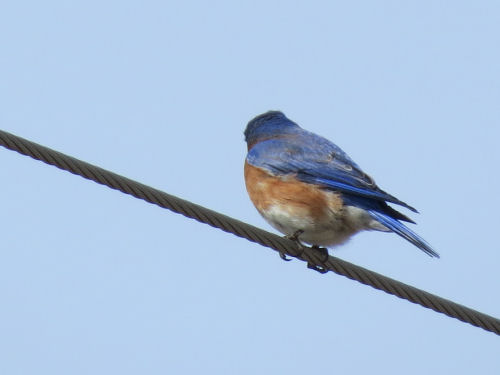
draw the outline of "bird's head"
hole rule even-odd
[[[268,111],[268,112],[258,115],[249,122],[244,132],[245,140],[247,143],[249,149],[256,143],[268,139],[276,138],[293,132],[293,131],[300,127],[290,120],[280,111]]]

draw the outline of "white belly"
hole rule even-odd
[[[305,216],[290,216],[290,210],[274,204],[261,214],[272,226],[285,235],[292,235],[299,230],[304,231],[299,237],[300,241],[313,245],[329,247],[343,244],[353,235],[362,230],[388,230],[379,223],[373,220],[365,210],[350,206],[345,206],[341,212],[335,212],[329,211],[327,215],[320,220]]]

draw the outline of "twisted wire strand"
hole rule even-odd
[[[488,315],[369,270],[338,258],[326,255],[315,248],[299,246],[296,242],[286,239],[243,222],[153,188],[138,182],[19,137],[10,133],[0,130],[0,145],[6,148],[28,156],[98,183],[175,212],[248,240],[295,258],[302,260],[319,270],[330,271],[406,300],[491,332],[500,335],[500,320]]]

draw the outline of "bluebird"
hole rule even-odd
[[[353,235],[363,230],[373,230],[387,232],[393,232],[407,240],[430,256],[440,257],[427,242],[401,222],[415,223],[411,219],[388,205],[390,203],[404,207],[414,212],[417,210],[379,188],[371,177],[362,171],[360,167],[339,147],[325,138],[303,129],[279,111],[269,111],[256,117],[249,122],[244,132],[248,150],[244,168],[245,182],[249,197],[259,212],[269,224],[288,237],[318,247],[331,247],[343,244]]]

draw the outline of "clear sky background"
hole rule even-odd
[[[499,184],[500,92],[500,4],[496,1],[209,1],[50,1],[5,1],[0,7],[0,128],[271,231],[249,201],[244,187],[242,166],[246,152],[242,131],[251,117],[271,109],[280,109],[299,124],[336,142],[384,189],[419,209],[417,230],[443,257],[432,259],[396,235],[373,232],[360,234],[332,253],[344,259],[500,318]],[[331,273],[321,276],[298,261],[282,262],[275,252],[1,148],[2,190],[0,268],[0,374],[257,374],[355,373],[420,374],[425,373],[500,374],[500,337]]]

